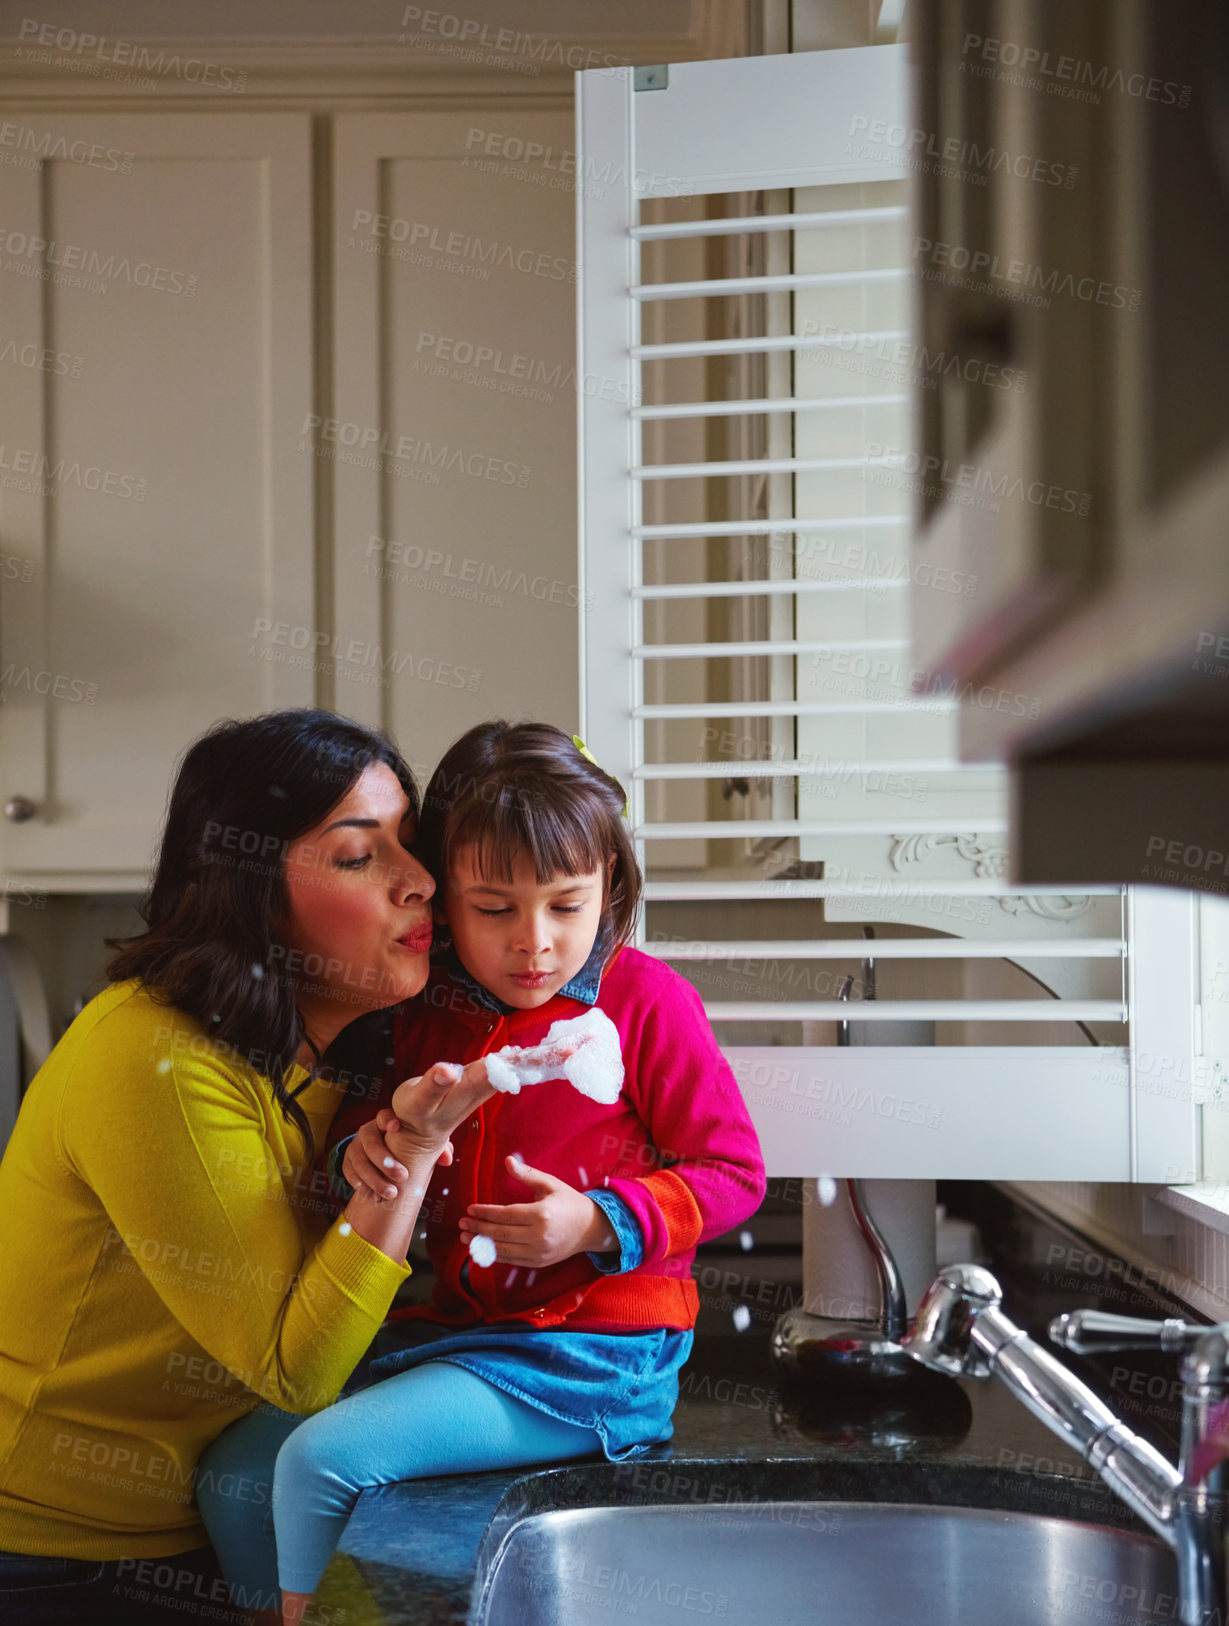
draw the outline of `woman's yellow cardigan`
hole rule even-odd
[[[225,1426],[264,1399],[286,1410],[310,1414],[331,1402],[377,1331],[398,1286],[410,1272],[328,1215],[320,1175],[305,1164],[303,1139],[277,1108],[268,1080],[176,1009],[157,1003],[140,983],[112,985],[79,1014],[29,1087],[0,1169],[0,1550],[99,1559],[162,1557],[206,1544],[192,1489],[198,1457]],[[315,1080],[298,1097],[320,1145],[339,1101],[338,1086]],[[263,1518],[271,1487],[254,1482],[234,1489]]]

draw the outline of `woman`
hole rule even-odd
[[[115,947],[109,986],[75,1020],[29,1088],[0,1168],[0,1207],[8,1235],[0,1256],[0,1617],[10,1626],[191,1617],[278,1620],[277,1597],[233,1599],[246,1615],[233,1615],[195,1506],[195,1472],[206,1445],[260,1399],[305,1415],[330,1404],[379,1327],[402,1280],[419,1207],[434,1164],[451,1161],[450,1131],[491,1093],[480,1062],[447,1085],[430,1073],[415,1086],[411,1173],[396,1204],[358,1193],[332,1222],[313,1159],[341,1099],[372,1087],[387,1054],[387,1010],[422,989],[428,973],[433,882],[409,852],[419,803],[410,770],[385,736],[326,712],[299,709],[217,726],[188,750],[174,785],[154,883],[142,911],[147,930]],[[271,1487],[236,1487],[263,1519]]]

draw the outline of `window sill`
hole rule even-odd
[[[1158,1202],[1224,1235],[1229,1236],[1229,1185],[1222,1182],[1200,1182],[1188,1185],[1163,1187],[1156,1190],[1155,1197]]]

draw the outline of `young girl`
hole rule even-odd
[[[764,1195],[763,1159],[741,1095],[691,985],[659,961],[629,946],[640,896],[640,875],[623,815],[624,793],[569,737],[549,725],[491,722],[472,729],[447,752],[427,789],[416,851],[442,885],[431,980],[397,1018],[395,1077],[417,1075],[441,1057],[461,1064],[508,1046],[537,1045],[553,1023],[597,1006],[618,1029],[625,1077],[617,1102],[601,1105],[560,1078],[489,1098],[452,1134],[453,1162],[434,1171],[421,1211],[435,1277],[433,1302],[393,1313],[410,1320],[414,1342],[372,1364],[373,1385],[304,1420],[278,1413],[264,1444],[280,1435],[272,1497],[285,1620],[298,1622],[363,1489],[400,1480],[602,1454],[613,1461],[634,1457],[671,1435],[680,1368],[690,1351],[699,1300],[690,1271],[698,1242],[730,1230],[758,1207]],[[394,1111],[370,1123],[370,1101],[343,1110],[332,1128],[333,1143],[358,1130],[343,1154],[346,1179],[391,1197],[405,1178]],[[495,1262],[481,1266],[468,1250],[474,1236],[492,1239]],[[202,1507],[229,1576],[227,1531]],[[248,1419],[228,1434],[270,1427]]]

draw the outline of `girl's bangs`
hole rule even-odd
[[[538,884],[546,884],[558,877],[594,874],[604,866],[605,855],[600,842],[601,820],[599,811],[575,804],[565,809],[548,803],[544,797],[505,786],[492,801],[478,800],[459,814],[448,835],[443,861],[447,869],[459,848],[469,846],[475,848],[475,867],[484,880],[512,883],[515,861],[524,853],[532,859]]]

